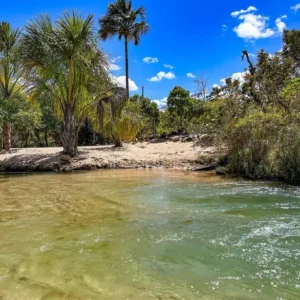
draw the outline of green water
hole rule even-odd
[[[300,189],[293,187],[283,187],[273,184],[227,180],[206,175],[187,174],[176,172],[124,170],[66,174],[51,174],[23,176],[0,176],[0,300],[20,299],[24,300],[47,299],[161,299],[300,299]]]

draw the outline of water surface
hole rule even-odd
[[[123,170],[65,174],[52,174],[17,176],[0,176],[0,300],[71,299],[111,299],[115,300],[124,299],[217,299],[300,299],[300,189],[293,187],[286,187],[268,183],[227,180],[207,174],[188,174],[181,172]]]

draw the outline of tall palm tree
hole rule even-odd
[[[133,41],[136,46],[139,44],[141,36],[144,34],[146,34],[150,27],[146,22],[145,17],[146,13],[144,7],[140,6],[135,10],[133,9],[131,0],[128,1],[124,0],[116,0],[116,2],[109,4],[106,13],[99,21],[100,28],[99,33],[101,39],[106,40],[113,37],[117,35],[120,41],[124,37],[125,45],[126,75],[126,82],[127,98],[129,98],[129,74],[128,51],[128,42]]]
[[[65,12],[63,16],[53,23],[48,15],[43,15],[30,22],[25,28],[21,41],[21,58],[25,65],[30,71],[30,75],[28,79],[30,83],[30,90],[33,98],[37,98],[44,94],[50,95],[54,99],[56,110],[62,121],[61,130],[61,137],[64,153],[74,157],[78,151],[77,146],[79,129],[91,110],[92,105],[95,100],[89,90],[89,83],[95,74],[101,74],[105,77],[108,76],[107,71],[108,64],[105,54],[97,48],[98,40],[93,28],[93,16],[89,15],[86,19],[73,12]]]
[[[4,104],[7,108],[11,99],[12,99],[17,95],[21,88],[20,81],[22,74],[22,68],[19,63],[18,56],[18,51],[20,32],[18,29],[12,29],[9,23],[5,22],[1,22],[0,25],[0,98],[4,99]],[[8,151],[11,147],[11,125],[8,111],[5,118],[4,133],[5,137],[4,148]]]

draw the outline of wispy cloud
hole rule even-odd
[[[112,71],[117,71],[121,70],[121,67],[120,66],[116,64],[110,63],[109,65],[109,69]]]
[[[242,14],[245,14],[250,12],[257,11],[257,8],[253,6],[249,6],[246,10],[240,9],[242,10],[232,12],[231,15],[232,17],[236,17]]]
[[[158,58],[154,57],[145,57],[143,60],[144,63],[152,64],[153,63],[158,63],[159,62]]]
[[[228,32],[228,26],[225,24],[223,24],[222,27],[222,33],[224,34]]]
[[[175,68],[171,65],[169,64],[167,64],[162,65],[166,68],[168,68],[172,70],[173,69]]]
[[[279,32],[280,33],[281,33],[285,30],[287,26],[286,25],[282,20],[282,19],[286,19],[288,17],[285,15],[282,16],[276,19],[276,26]]]
[[[190,78],[195,78],[196,76],[192,73],[187,73],[186,76]]]
[[[112,59],[111,60],[112,63],[115,63],[120,61],[122,57],[123,56],[118,56]]]
[[[174,79],[176,78],[174,73],[172,72],[164,73],[166,72],[161,72],[157,73],[157,75],[149,79],[147,79],[148,81],[153,82],[158,82],[162,80],[163,79],[167,79],[169,80]]]
[[[295,14],[299,9],[300,11],[300,3],[298,4],[297,4],[293,6],[291,6],[291,9],[295,11]]]
[[[109,69],[112,71],[117,71],[121,70],[121,65],[120,67],[117,63],[121,60],[122,56],[117,56],[119,57],[116,57],[110,60]]]

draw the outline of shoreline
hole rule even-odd
[[[77,157],[72,158],[62,153],[62,148],[58,147],[50,148],[14,148],[7,152],[0,153],[0,173],[4,174],[9,173],[31,173],[54,172],[65,172],[85,170],[110,169],[127,169],[156,168],[173,169],[190,170],[208,165],[216,161],[218,154],[216,147],[205,147],[198,145],[193,142],[180,142],[164,141],[166,142],[155,143],[145,142],[134,144],[126,144],[121,148],[116,148],[111,145],[105,146],[87,146],[79,147],[79,153]]]

